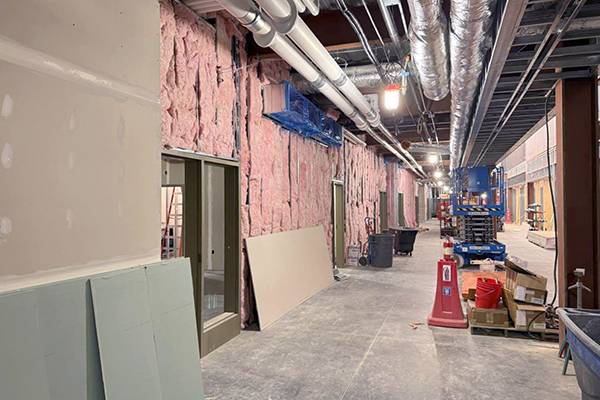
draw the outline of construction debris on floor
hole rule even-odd
[[[467,314],[472,333],[480,333],[484,330],[478,328],[516,331],[529,333],[534,332],[545,334],[557,334],[553,319],[548,327],[546,319],[547,278],[527,270],[527,262],[516,257],[509,256],[502,265],[496,266],[505,271],[466,271],[461,274],[461,288],[463,300],[467,302]]]

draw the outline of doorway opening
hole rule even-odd
[[[379,203],[380,211],[380,231],[383,232],[387,231],[389,229],[388,216],[387,196],[387,192],[383,191],[380,191],[380,205]]]
[[[161,207],[161,258],[186,257],[190,259],[195,301],[196,317],[201,356],[206,355],[240,333],[239,301],[240,251],[239,204],[239,167],[236,161],[174,151],[165,151],[162,158]]]
[[[345,241],[344,237],[345,215],[344,206],[345,202],[344,195],[344,187],[342,182],[338,181],[333,181],[332,211],[333,215],[333,251],[334,265],[338,268],[345,267],[346,263],[345,258]]]
[[[416,227],[418,227],[421,221],[420,220],[420,209],[419,211],[420,205],[420,201],[419,196],[415,196],[415,219]]]
[[[398,224],[401,228],[406,226],[404,212],[404,194],[400,191],[398,194],[398,206],[397,204],[398,214],[397,216],[398,220]]]

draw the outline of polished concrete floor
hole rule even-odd
[[[431,329],[424,324],[431,308],[435,286],[435,266],[441,252],[441,245],[435,224],[430,224],[431,231],[419,234],[413,257],[396,257],[392,268],[383,270],[353,268],[342,271],[347,277],[299,306],[263,332],[246,332],[209,355],[202,360],[206,399],[283,400],[299,399],[352,400],[500,399],[580,399],[580,394],[571,366],[567,377],[561,375],[562,360],[557,359],[557,344],[523,339],[471,335],[468,331],[437,328]],[[551,272],[552,252],[524,241],[524,232],[510,226],[499,238],[523,258],[535,258],[535,269],[540,272]]]

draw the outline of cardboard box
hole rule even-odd
[[[470,325],[476,326],[495,327],[506,328],[510,326],[509,316],[507,307],[502,306],[499,308],[493,309],[477,308],[474,301],[468,301],[467,308],[467,312]]]
[[[505,288],[503,291],[503,302],[507,307],[515,328],[524,330],[528,329],[533,332],[546,330],[545,317],[545,308],[542,306],[519,302],[515,300],[511,291]]]
[[[507,258],[505,262],[506,276],[505,288],[512,292],[515,300],[532,304],[541,305],[545,304],[547,293],[546,287],[547,285],[547,279],[530,271],[519,265],[515,261],[516,259]]]

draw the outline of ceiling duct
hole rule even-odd
[[[450,49],[451,77],[450,90],[452,95],[450,133],[451,166],[452,170],[459,165],[463,144],[469,124],[469,119],[479,83],[484,64],[484,56],[485,48],[489,40],[489,30],[491,11],[494,0],[452,0],[450,15],[451,24],[450,37]]]
[[[255,42],[262,47],[269,47],[307,80],[317,87],[321,93],[331,100],[336,107],[353,121],[358,128],[366,132],[390,152],[405,163],[418,176],[427,177],[422,168],[410,153],[401,147],[398,141],[380,121],[379,113],[371,108],[367,100],[350,81],[317,39],[310,40],[314,35],[297,15],[295,4],[292,0],[286,3],[287,7],[281,2],[277,0],[261,0],[260,5],[270,10],[270,18],[262,14],[259,10],[246,0],[219,0],[229,13],[236,17],[244,26],[252,32]],[[313,57],[314,65],[281,31],[286,32],[292,37],[297,44],[302,43],[301,49]],[[341,74],[339,80],[334,83],[327,78],[336,73],[337,68]],[[317,69],[315,64],[325,67],[334,67],[326,71]],[[366,108],[367,115],[363,115],[362,110],[358,110],[354,107]],[[290,14],[285,16],[286,9]],[[324,53],[326,57],[320,57]],[[373,130],[377,129],[379,133]]]
[[[427,98],[438,101],[447,96],[449,92],[448,32],[447,21],[441,7],[441,0],[409,0],[408,4],[411,12],[411,20],[409,28],[409,34],[412,56],[418,72],[424,94]],[[469,4],[468,0],[463,2]]]
[[[382,81],[377,69],[373,64],[345,68],[344,71],[349,79],[356,87],[362,91],[369,92],[375,89],[381,89],[386,85]],[[403,75],[407,73],[400,64],[394,63],[385,63],[381,65],[391,82],[401,82]],[[298,74],[293,74],[291,80],[295,87],[303,93],[310,94],[318,93],[318,90],[309,82],[304,79]]]

